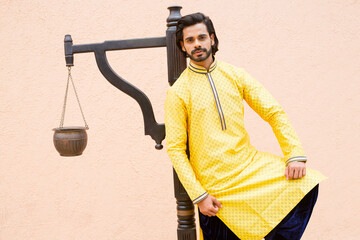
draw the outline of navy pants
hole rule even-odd
[[[265,235],[265,240],[299,240],[304,232],[311,215],[312,211],[317,199],[319,185],[317,185],[309,192],[281,222],[266,236]],[[217,217],[209,217],[204,215],[199,211],[200,226],[203,232],[204,240],[241,240]]]

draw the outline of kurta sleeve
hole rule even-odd
[[[199,202],[207,197],[208,193],[197,179],[186,153],[187,143],[187,111],[184,101],[170,88],[168,89],[165,104],[165,118],[166,140],[167,152],[169,157],[180,180],[194,204]]]
[[[245,71],[243,71],[241,82],[242,83],[243,95],[245,100],[252,109],[264,120],[269,123],[279,143],[283,153],[286,165],[294,161],[301,161],[306,162],[307,160],[303,148],[299,139],[286,114],[283,109],[270,93],[257,81],[249,74]]]

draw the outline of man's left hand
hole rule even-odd
[[[305,162],[293,162],[289,163],[285,170],[285,176],[287,180],[292,179],[300,179],[306,175],[306,166]]]

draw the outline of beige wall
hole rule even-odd
[[[360,218],[359,205],[359,159],[360,43],[360,3],[356,0],[332,0],[316,1],[308,0],[238,1],[188,0],[168,1],[112,0],[106,1],[54,0],[48,1],[2,0],[0,4],[1,55],[0,63],[0,239],[8,240],[89,239],[176,239],[176,216],[171,165],[165,151],[156,151],[151,137],[143,135],[143,121],[138,104],[108,83],[97,68],[93,54],[76,54],[73,74],[90,128],[88,146],[83,156],[75,158],[61,158],[53,147],[51,130],[59,124],[67,73],[64,60],[63,39],[65,34],[71,34],[75,44],[90,43],[129,38],[164,36],[169,5],[177,3],[183,6],[182,14],[202,11],[213,19],[220,42],[218,58],[246,69],[269,89],[286,110],[303,143],[309,159],[309,167],[317,169],[330,178],[320,185],[320,195],[313,216],[303,239],[357,239],[360,232],[358,225]],[[158,122],[164,122],[163,103],[167,86],[166,49],[149,49],[109,53],[110,63],[119,74],[143,90],[152,101]],[[252,138],[252,143],[261,150],[282,154],[269,126],[247,107],[246,112],[246,124]],[[73,95],[71,95],[65,123],[69,125],[81,125],[82,121]]]

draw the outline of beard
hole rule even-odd
[[[191,51],[191,54],[187,54],[191,60],[195,61],[196,62],[201,62],[205,60],[210,56],[212,52],[212,50],[211,46],[209,50],[208,50],[205,48],[197,48]],[[203,52],[202,56],[197,57],[195,56],[194,55],[196,51],[203,51]]]

